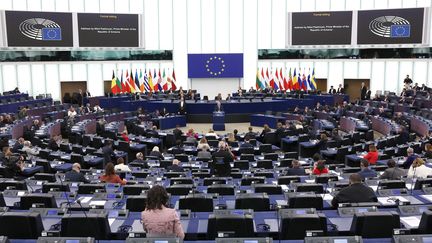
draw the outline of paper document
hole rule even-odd
[[[91,197],[81,197],[77,200],[80,200],[81,203],[87,203],[93,198]]]
[[[89,205],[92,206],[103,206],[107,203],[106,202],[105,200],[93,200],[95,201],[91,201]]]
[[[111,226],[115,220],[115,218],[108,218],[109,225]]]
[[[432,195],[421,195],[421,197],[422,197],[430,202],[432,202]]]
[[[405,227],[409,229],[414,228],[418,228],[418,227],[420,223],[420,217],[414,216],[410,216],[408,217],[401,217],[400,220],[402,224],[404,224]]]
[[[398,200],[404,202],[409,202],[409,200],[401,196],[393,196],[391,197],[378,197],[378,201],[381,205],[385,206],[394,205],[396,204],[396,200]]]

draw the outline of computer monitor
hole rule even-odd
[[[182,239],[176,238],[129,238],[131,237],[127,238],[125,242],[128,243],[182,243],[183,241]]]
[[[79,237],[39,237],[37,241],[37,243],[94,243],[95,241],[95,239],[90,237],[81,238]]]
[[[208,221],[207,235],[209,240],[212,240],[219,236],[234,237],[246,237],[254,235],[254,224],[252,215],[244,214],[228,214],[224,215],[216,214],[210,214]]]
[[[0,215],[0,235],[6,236],[12,239],[37,239],[41,234],[44,229],[41,216],[39,213],[33,212],[6,212],[1,214]]]
[[[20,209],[25,210],[27,210],[32,207],[36,204],[41,204],[45,208],[57,208],[57,204],[54,195],[50,194],[36,193],[31,193],[33,194],[28,194],[21,196],[20,201]]]

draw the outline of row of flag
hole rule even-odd
[[[262,66],[261,71],[258,67],[256,77],[256,89],[263,89],[271,87],[274,90],[301,90],[305,91],[312,90],[317,90],[317,87],[315,79],[315,68],[312,69],[312,74],[310,68],[306,77],[306,69],[304,67],[302,73],[300,68],[297,70],[295,67],[292,74],[292,70],[290,67],[288,74],[281,68],[276,68],[274,73],[267,68],[265,71]]]
[[[150,68],[148,71],[145,68],[144,73],[140,68],[139,73],[136,69],[134,75],[133,70],[129,70],[121,71],[120,75],[113,70],[112,76],[111,87],[111,91],[113,94],[122,93],[149,92],[154,92],[171,90],[175,91],[177,88],[174,68],[171,74],[168,68],[168,70],[163,69],[161,74],[161,69],[158,70],[154,69],[153,72]]]

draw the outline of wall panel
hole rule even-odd
[[[59,68],[59,64],[46,64],[45,67],[46,76],[47,92],[51,94],[53,99],[56,100],[61,100],[60,87]]]
[[[386,61],[386,68],[384,90],[393,91],[397,91],[398,87],[398,83],[399,81],[398,79],[399,63],[398,61]]]
[[[3,86],[3,88],[4,91],[9,91],[15,89],[18,85],[17,78],[17,74],[16,65],[14,64],[4,64],[6,65],[2,65]]]
[[[32,64],[31,67],[31,77],[33,85],[33,90],[32,94],[34,95],[45,94],[47,93],[46,86],[46,79],[45,65],[43,64]]]
[[[31,70],[30,64],[20,64],[18,65],[17,66],[17,81],[20,92],[31,93],[32,89],[32,85]]]

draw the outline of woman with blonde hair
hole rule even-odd
[[[432,168],[430,168],[425,165],[425,161],[421,158],[416,158],[410,167],[408,171],[408,178],[426,178],[431,175],[432,175]]]
[[[202,137],[199,142],[197,146],[198,151],[199,150],[202,150],[207,149],[205,150],[210,150],[210,147],[206,138],[204,137]]]

